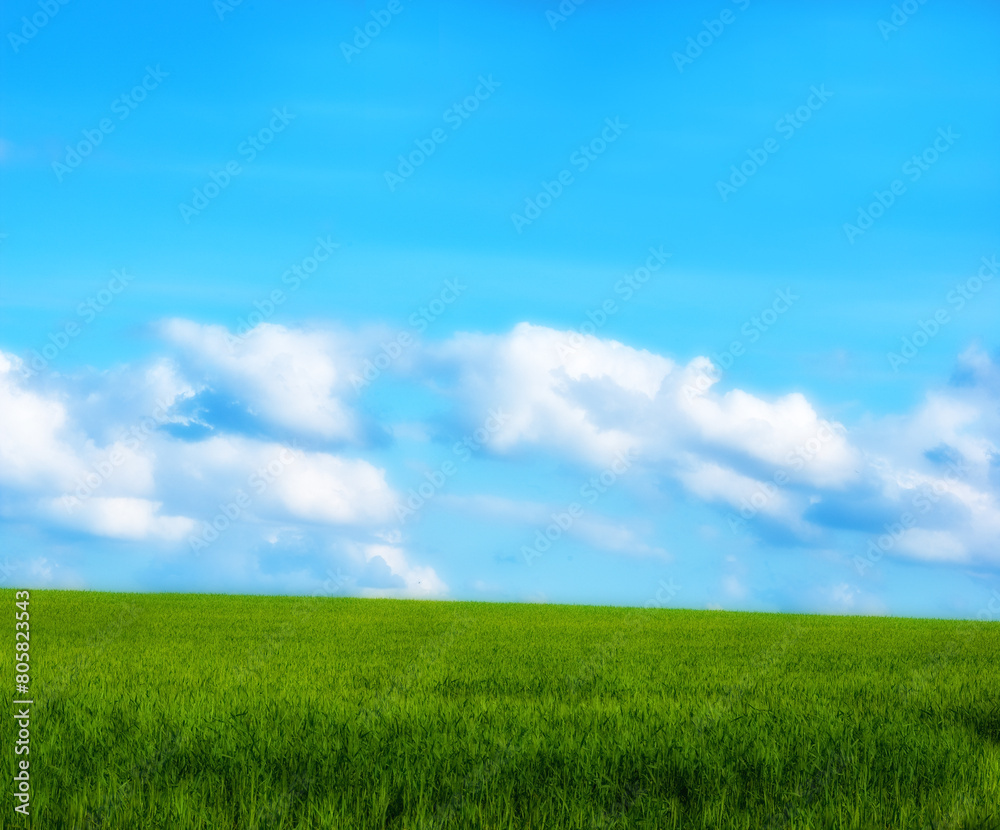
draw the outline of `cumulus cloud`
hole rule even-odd
[[[997,492],[999,373],[993,360],[975,349],[963,355],[951,386],[929,393],[924,405],[908,415],[872,421],[850,431],[843,424],[822,417],[806,397],[797,391],[769,400],[739,389],[717,392],[720,374],[708,358],[698,357],[685,364],[613,341],[522,323],[505,335],[460,334],[429,352],[428,370],[467,414],[498,404],[512,416],[488,441],[489,451],[506,456],[531,448],[561,455],[591,469],[608,464],[614,455],[630,448],[645,471],[680,482],[696,498],[723,506],[736,521],[753,519],[761,526],[781,527],[801,543],[819,542],[832,527],[878,533],[909,507],[919,514],[920,526],[908,529],[892,554],[940,562],[1000,560],[994,541],[1000,532]]]
[[[97,536],[128,540],[162,539],[168,541],[180,541],[195,529],[195,520],[182,516],[164,516],[159,514],[163,503],[140,498],[114,497],[95,497],[79,503],[68,502],[62,498],[43,501],[43,511],[56,523]]]
[[[0,353],[0,482],[7,487],[26,489],[69,487],[83,469],[83,463],[70,445],[70,425],[65,402],[54,395],[45,395],[24,387],[19,372],[22,363],[18,358]]]
[[[683,367],[670,359],[612,341],[520,323],[507,336],[460,335],[432,352],[435,361],[452,367],[453,386],[449,389],[469,412],[478,412],[495,400],[511,416],[490,439],[490,449],[503,455],[528,446],[559,452],[594,467],[610,464],[619,452],[635,451],[645,467],[678,479],[700,498],[739,506],[781,467],[790,483],[840,488],[854,479],[861,455],[848,443],[844,426],[821,418],[803,395],[794,393],[769,402],[739,389],[718,395],[712,390],[719,378],[710,361],[699,356]],[[769,497],[766,512],[790,517],[789,495]]]
[[[118,441],[101,447],[80,426],[68,409],[71,404],[85,405],[65,394],[61,396],[27,388],[28,373],[21,373],[18,358],[0,354],[0,478],[9,512],[23,518],[31,516],[68,528],[103,537],[138,540],[153,538],[177,540],[192,528],[194,523],[186,517],[160,515],[161,503],[135,497],[135,491],[150,490],[151,484],[148,464],[129,447]],[[85,483],[89,476],[99,484],[104,483],[103,471],[112,472],[120,465],[125,469],[104,495],[81,502],[74,492],[82,487],[90,491]],[[123,490],[131,495],[109,495]]]
[[[202,388],[235,402],[249,415],[293,432],[336,441],[351,441],[359,438],[359,424],[356,415],[343,398],[351,394],[349,347],[343,339],[330,332],[291,330],[279,325],[262,323],[243,336],[235,337],[223,326],[202,325],[186,320],[174,319],[162,324],[164,337],[177,347],[200,381]]]
[[[587,462],[605,465],[630,447],[647,459],[681,470],[690,463],[702,468],[708,458],[751,476],[787,464],[792,479],[824,486],[841,486],[852,478],[860,456],[846,441],[844,426],[822,419],[804,397],[796,392],[770,402],[740,390],[714,394],[718,375],[708,358],[698,357],[683,367],[668,358],[611,341],[522,323],[506,335],[459,335],[432,351],[435,361],[454,366],[452,392],[470,412],[481,412],[490,400],[498,402],[510,416],[502,428],[490,437],[490,447],[501,454],[528,445],[564,451]],[[705,470],[692,469],[690,477],[704,479]]]
[[[687,383],[665,401],[670,417],[689,420],[704,444],[717,452],[727,450],[765,468],[790,467],[789,474],[795,480],[823,487],[839,487],[853,479],[860,457],[847,441],[844,426],[821,419],[804,395],[795,392],[768,402],[737,388],[719,396],[709,393],[717,379],[706,366],[693,385]]]
[[[223,331],[177,321],[166,327],[173,342],[186,343],[199,353],[199,360],[178,364],[165,357],[104,372],[85,371],[73,376],[40,376],[22,371],[18,359],[0,352],[0,480],[4,516],[59,533],[70,531],[90,538],[139,543],[154,542],[171,557],[193,555],[206,575],[225,567],[235,586],[305,590],[320,582],[324,562],[341,561],[350,574],[345,584],[367,596],[445,597],[448,587],[433,568],[413,562],[395,525],[396,493],[387,480],[386,471],[366,459],[299,447],[293,438],[287,442],[250,437],[210,421],[202,438],[182,429],[196,421],[188,405],[214,383],[251,411],[287,427],[293,435],[352,436],[353,417],[336,397],[342,385],[329,337],[269,327],[254,333],[228,355]],[[223,526],[227,532],[217,547],[191,544],[208,528]],[[213,544],[224,535],[215,530]]]
[[[160,360],[143,369],[64,379],[60,391],[45,391],[52,379],[29,379],[18,371],[17,358],[0,355],[0,478],[8,505],[60,526],[107,538],[179,540],[190,533],[198,516],[246,490],[259,514],[271,520],[299,520],[322,525],[373,526],[391,521],[396,498],[382,470],[365,461],[322,452],[311,452],[237,435],[217,435],[201,441],[178,440],[166,428],[181,421],[171,409],[193,395],[195,386],[179,379],[176,368]]]
[[[675,367],[669,359],[589,336],[583,349],[570,346],[568,334],[522,322],[508,335],[460,334],[430,352],[433,362],[457,368],[454,391],[470,411],[479,412],[498,404],[509,414],[502,427],[491,435],[488,442],[497,452],[507,452],[524,445],[538,445],[580,454],[595,464],[606,464],[629,449],[634,440],[629,421],[655,397],[663,380]]]
[[[460,333],[434,346],[416,345],[398,371],[423,381],[452,408],[455,437],[482,424],[482,413],[498,406],[507,417],[484,437],[483,451],[513,461],[543,453],[581,468],[581,482],[626,456],[634,460],[628,479],[676,482],[690,497],[719,507],[727,517],[752,520],[757,528],[778,530],[802,544],[830,544],[834,531],[880,535],[908,512],[914,518],[893,543],[890,555],[941,563],[998,563],[1000,530],[1000,372],[994,359],[974,348],[962,355],[951,383],[932,391],[913,412],[847,426],[828,418],[799,391],[767,398],[742,389],[722,389],[719,372],[705,356],[683,362],[611,340],[524,323],[503,334]],[[401,538],[387,537],[398,498],[385,469],[365,457],[351,367],[360,346],[347,335],[264,324],[236,339],[225,328],[172,319],[160,328],[173,353],[112,371],[27,379],[15,358],[0,354],[0,483],[4,486],[3,512],[99,537],[178,544],[242,492],[248,498],[241,520],[263,540],[288,527],[335,534],[354,549],[356,588],[396,595],[442,595],[447,588],[434,570],[411,562]],[[596,549],[667,556],[637,531],[635,522],[611,521],[589,506],[570,533]],[[511,522],[545,524],[552,509],[542,503],[506,501],[486,492],[450,506]],[[219,400],[269,429],[247,432],[220,415]],[[401,432],[415,437],[441,433],[441,424],[416,423]]]
[[[367,565],[358,584],[363,596],[372,596],[406,598],[439,598],[446,595],[447,587],[432,567],[411,564],[404,550],[399,544],[378,543],[364,546],[361,551]],[[372,584],[377,580],[380,584]]]
[[[193,505],[230,500],[246,506],[247,511],[258,517],[280,521],[298,520],[327,525],[376,525],[390,523],[394,517],[397,496],[385,479],[385,471],[362,459],[355,459],[232,435],[223,435],[196,442],[176,442],[169,455],[161,461],[161,475],[165,481],[174,482],[186,492],[181,497]]]

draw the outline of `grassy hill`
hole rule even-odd
[[[1000,828],[1000,624],[947,621],[477,603],[32,591],[31,611],[33,823],[39,828],[599,828]],[[5,786],[0,825],[24,827]],[[5,717],[0,733],[10,771],[15,722]],[[13,622],[4,674],[13,681]],[[2,591],[7,607],[13,609],[13,591]]]

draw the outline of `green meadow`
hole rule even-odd
[[[49,828],[262,828],[464,828],[789,828],[999,828],[1000,822],[1000,625],[993,623],[596,607],[347,599],[31,591],[31,822],[15,815],[10,784],[4,790],[0,826]],[[16,724],[7,716],[2,729],[6,769],[13,775]],[[13,694],[14,622],[10,622],[4,671]],[[0,591],[13,621],[14,591]]]

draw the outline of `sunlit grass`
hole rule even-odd
[[[946,621],[384,600],[94,594],[32,591],[31,606],[34,715],[32,725],[33,827],[48,828],[856,828],[1000,828],[1000,625]],[[14,820],[8,786],[4,796],[2,826],[25,826]],[[14,724],[6,718],[2,746],[11,747]]]

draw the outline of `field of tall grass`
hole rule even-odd
[[[1000,828],[1000,624],[949,621],[479,603],[32,591],[32,827],[49,828],[276,828],[662,828],[965,828]],[[0,731],[8,770],[13,770],[13,718],[7,717]],[[0,825],[22,827],[6,786]],[[13,658],[3,665],[13,688]],[[12,610],[13,590],[0,593]]]

